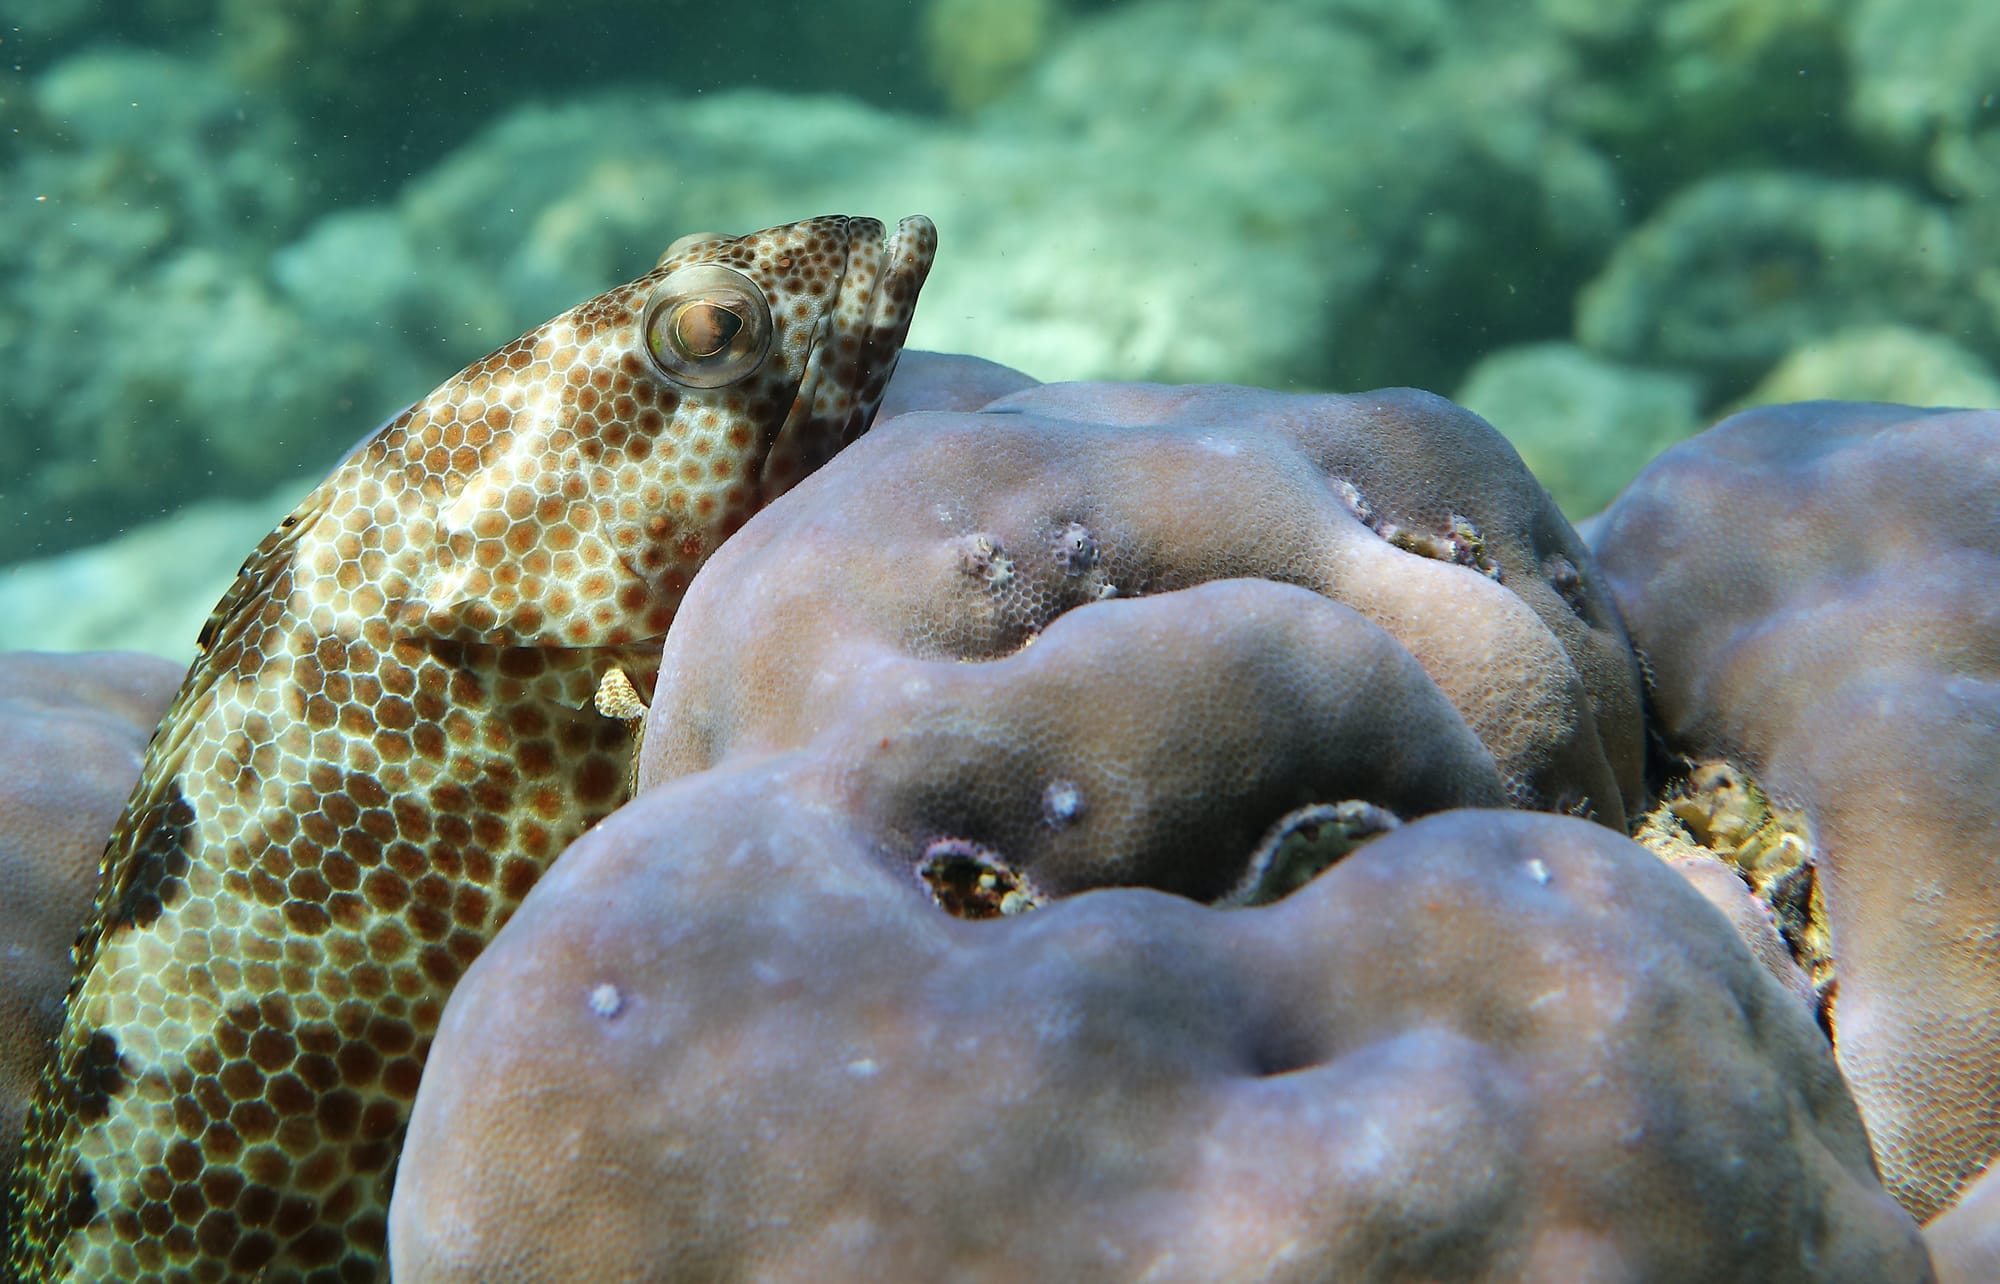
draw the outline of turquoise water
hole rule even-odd
[[[259,532],[366,430],[490,347],[650,264],[663,245],[689,230],[745,230],[822,212],[932,215],[944,245],[911,343],[991,357],[1043,378],[1218,380],[1328,390],[1410,383],[1459,397],[1504,429],[1574,517],[1596,509],[1656,450],[1743,403],[1828,396],[2000,405],[2000,9],[1985,0],[1540,0],[1536,3],[1398,0],[935,0],[765,5],[492,3],[477,20],[427,0],[325,5],[189,0],[113,6],[43,0],[0,14],[0,362],[0,602],[0,646],[138,645],[185,657],[200,619]]]

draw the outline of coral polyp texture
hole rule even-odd
[[[1020,388],[976,413],[912,412],[881,426],[736,534],[691,585],[664,652],[632,803],[572,847],[466,977],[446,1012],[414,1113],[390,1221],[397,1280],[662,1278],[1925,1280],[1930,1271],[1914,1222],[1876,1182],[1862,1125],[1808,1006],[1774,982],[1698,892],[1618,830],[1642,789],[1637,671],[1590,555],[1491,428],[1445,401],[1406,390],[1317,398],[1221,388],[1076,385]]]
[[[1312,649],[1330,700],[1381,716],[1380,753],[1408,757],[1398,769],[1412,783],[1430,771],[1464,781],[1462,724],[1490,756],[1506,802],[1622,823],[1643,787],[1637,668],[1585,547],[1497,432],[1443,399],[1405,389],[1346,396],[1301,396],[1236,388],[1077,384],[1021,389],[975,414],[914,413],[883,424],[801,497],[732,539],[718,573],[695,585],[663,659],[657,706],[670,712],[648,731],[642,771],[655,781],[709,767],[733,754],[797,748],[819,736],[868,743],[876,726],[920,716],[957,726],[1025,713],[1001,699],[1014,673],[1043,670],[1034,652],[1059,617],[1219,580],[1249,578],[1296,585],[1344,606],[1355,651],[1335,661]],[[1120,739],[1114,711],[1145,678],[1138,665],[1097,678],[1060,697],[1046,684],[1047,719],[1061,715],[1075,734],[1037,749],[1025,725],[994,735],[990,782],[1045,780],[1087,767],[1092,745]],[[1205,706],[1200,685],[1151,697],[1181,713],[1186,799],[1224,787],[1205,737],[1267,667],[1250,663]],[[1011,808],[970,777],[961,787],[966,805]],[[1376,687],[1359,657],[1396,652]],[[1444,701],[1402,695],[1419,670]],[[1269,752],[1249,725],[1234,734],[1246,753]],[[1079,874],[1058,880],[1065,889],[1094,881]],[[1246,759],[1228,771],[1256,778]],[[1106,779],[1103,789],[1144,787]]]
[[[1964,1189],[1954,1205],[1924,1227],[1926,1242],[1941,1284],[1970,1284],[2000,1278],[2000,1169],[1992,1169]]]
[[[1722,920],[1669,871],[1609,829],[1563,817],[1470,809],[1429,817],[1369,843],[1275,906],[1221,911],[1146,889],[1109,889],[978,923],[944,913],[892,857],[899,836],[864,819],[825,758],[795,755],[690,776],[640,798],[572,849],[465,979],[445,1018],[410,1131],[390,1231],[398,1281],[573,1279],[1391,1280],[1920,1281],[1931,1277],[1913,1222],[1875,1183],[1859,1118],[1809,1017],[1753,963]],[[1236,836],[1221,829],[1192,837],[1228,863]]]
[[[1361,803],[1382,823],[1453,807],[1506,805],[1507,792],[1494,760],[1421,666],[1386,632],[1353,610],[1298,587],[1231,578],[1142,599],[1110,601],[1058,617],[1031,645],[987,664],[888,656],[864,644],[821,651],[801,672],[840,694],[824,707],[767,679],[786,665],[757,666],[742,676],[744,689],[777,696],[761,713],[793,715],[739,752],[759,753],[805,724],[826,729],[801,743],[820,744],[858,807],[903,840],[916,874],[936,881],[957,869],[1002,879],[1029,902],[1111,883],[1148,885],[1203,900],[1258,895],[1260,878],[1284,876],[1252,858],[1289,837],[1286,818],[1315,804]],[[668,774],[679,755],[684,686],[665,688],[649,776]],[[686,717],[697,720],[714,709],[693,696]],[[828,632],[853,638],[850,621],[839,621]]]
[[[2000,413],[1824,402],[1761,409],[1739,415],[1662,455],[1605,515],[1596,548],[1651,675],[1658,731],[1674,754],[1743,771],[1774,807],[1796,809],[1804,830],[1795,848],[1813,879],[1823,922],[1807,906],[1798,937],[1823,936],[1821,1007],[1842,1068],[1866,1119],[1886,1185],[1921,1220],[1947,1210],[2000,1153],[2000,721]]]

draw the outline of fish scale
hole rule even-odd
[[[32,1107],[12,1192],[10,1268],[20,1282],[177,1280],[354,1281],[386,1278],[386,1216],[398,1149],[431,1038],[452,986],[561,849],[626,798],[634,723],[597,712],[592,694],[614,672],[650,693],[662,638],[692,573],[750,515],[867,428],[893,370],[937,242],[927,218],[905,218],[885,242],[879,221],[830,215],[739,237],[682,238],[647,275],[586,302],[469,366],[367,440],[254,550],[202,632],[201,653],[155,735],[137,788],[111,837],[95,914],[81,935],[65,1025]]]

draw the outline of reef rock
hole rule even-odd
[[[610,87],[573,60],[600,32],[523,43],[517,27],[564,21],[508,2],[483,15],[425,0],[321,7],[170,0],[197,54],[86,48],[21,72],[22,134],[0,158],[6,189],[35,195],[0,207],[0,339],[19,351],[0,435],[0,501],[27,516],[0,557],[10,561],[88,541],[197,496],[249,494],[304,460],[323,470],[353,437],[480,351],[648,264],[674,234],[769,224],[779,211],[888,207],[924,209],[949,228],[954,251],[929,284],[918,344],[974,348],[1049,377],[1220,379],[1356,387],[1392,378],[1444,386],[1463,373],[1466,334],[1523,339],[1565,324],[1572,290],[1620,229],[1619,193],[1608,162],[1558,119],[1544,70],[1561,62],[1555,34],[1508,11],[1300,0],[1102,5],[1034,36],[1031,62],[969,119],[914,116],[923,17],[902,0],[743,11],[692,59],[683,40],[646,40],[659,7],[620,3],[592,20],[649,53],[647,86]],[[730,68],[769,77],[772,42],[817,53],[784,62],[786,87],[864,86],[899,113],[840,97],[707,85]],[[454,67],[451,102],[423,101],[423,128],[374,104],[405,101],[433,53]],[[1018,26],[1029,5],[982,6]],[[538,48],[533,69],[510,54]]]
[[[1701,382],[1690,375],[1611,362],[1569,343],[1539,343],[1504,349],[1479,361],[1454,399],[1489,420],[1504,433],[1568,515],[1579,517],[1600,511],[1659,450],[1694,433],[1700,426]]]
[[[2000,379],[1988,363],[1943,335],[1891,325],[1842,330],[1794,349],[1744,397],[1745,407],[1812,400],[1866,401],[1981,408],[2000,407]]]
[[[1767,171],[1708,178],[1679,192],[1619,246],[1577,300],[1577,334],[1585,346],[1610,355],[1693,369],[1721,383],[1743,384],[1802,344],[1844,328],[1895,323],[1975,336],[1980,347],[1991,346],[1997,314],[1956,287],[1974,264],[1962,235],[1946,211],[1888,183],[1838,180],[1815,175]]]

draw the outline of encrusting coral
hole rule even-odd
[[[1818,1014],[1822,995],[1816,985],[1823,973],[1812,965],[1824,962],[1824,954],[1803,950],[1797,915],[1780,919],[1780,908],[1818,909],[1817,897],[1791,897],[1781,903],[1754,884],[1746,868],[1742,846],[1718,841],[1711,831],[1698,836],[1680,819],[1689,803],[1704,799],[1703,793],[1695,792],[1655,809],[1643,817],[1634,837],[1666,862],[1725,914],[1761,965],[1808,1010]],[[1808,895],[1817,884],[1804,884]]]
[[[1923,1221],[1938,1215],[2000,1155],[2000,872],[2000,413],[1819,402],[1745,412],[1662,455],[1604,517],[1596,550],[1651,674],[1654,723],[1669,749],[1689,760],[1720,760],[1747,774],[1776,806],[1801,811],[1830,960],[1819,987],[1842,1069],[1861,1106],[1887,1186]],[[1808,902],[1800,930],[1814,928]]]

